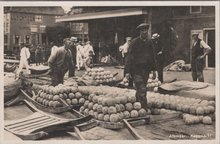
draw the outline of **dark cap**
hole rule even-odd
[[[145,28],[149,29],[149,24],[145,23],[143,23],[139,25],[135,28],[138,30],[142,30],[141,29]]]

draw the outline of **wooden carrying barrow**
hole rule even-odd
[[[44,112],[35,107],[32,103],[25,99],[23,99],[23,100],[28,107],[34,112],[33,114],[25,118],[16,120],[5,121],[5,125],[4,126],[5,130],[6,130],[14,134],[24,140],[33,140],[40,139],[50,134],[58,131],[62,131],[75,132],[79,137],[79,139],[83,140],[85,139],[80,132],[80,131],[84,131],[92,128],[96,126],[97,124],[93,119],[92,121],[92,116],[85,116],[81,114],[73,109],[70,110],[71,114],[72,114],[77,118],[71,119],[67,119],[55,116]],[[24,95],[28,95],[22,90],[21,90]]]
[[[9,101],[3,105],[8,106],[9,106],[13,105],[17,103],[25,100],[25,101],[30,103],[40,110],[44,111],[45,112],[57,114],[61,113],[66,112],[72,109],[73,107],[72,105],[68,106],[58,107],[56,108],[52,107],[48,107],[38,103],[31,98],[24,90],[20,89],[20,90],[22,94],[19,95],[15,98],[10,101]],[[32,94],[34,95],[34,93],[32,90]]]
[[[136,126],[138,126],[148,124],[150,123],[150,116],[144,116],[146,117],[142,117],[134,118],[124,119],[120,122],[115,123],[111,122],[106,122],[95,120],[97,121],[97,125],[101,127],[114,130],[126,128],[136,140],[144,140],[144,138],[140,136],[134,128]]]

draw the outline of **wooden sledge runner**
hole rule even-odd
[[[34,112],[33,114],[27,117],[22,119],[9,121],[5,121],[5,129],[10,132],[23,139],[24,140],[34,140],[42,138],[49,135],[50,133],[58,131],[64,131],[75,132],[79,137],[79,139],[83,140],[85,139],[80,132],[80,131],[84,131],[92,128],[96,126],[96,122],[92,120],[92,116],[85,116],[76,111],[72,109],[71,108],[71,112],[76,118],[72,119],[68,119],[57,117],[53,115],[50,115],[44,112],[39,110],[31,103],[28,100],[24,99],[25,104]]]

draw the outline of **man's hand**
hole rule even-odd
[[[130,78],[130,74],[128,73],[126,73],[125,77],[128,81]]]
[[[160,51],[156,54],[159,55],[163,54],[162,53],[162,51]]]
[[[153,75],[152,79],[156,79],[157,76],[156,71],[153,71]]]
[[[197,59],[199,60],[204,58],[204,55],[200,56],[198,56]]]

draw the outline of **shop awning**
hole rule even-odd
[[[58,22],[79,21],[89,20],[96,19],[108,18],[119,17],[131,16],[147,14],[147,11],[142,9],[143,8],[131,8],[129,9],[123,9],[107,11],[101,12],[97,12],[85,13],[72,15],[64,16],[56,18],[56,22]]]

